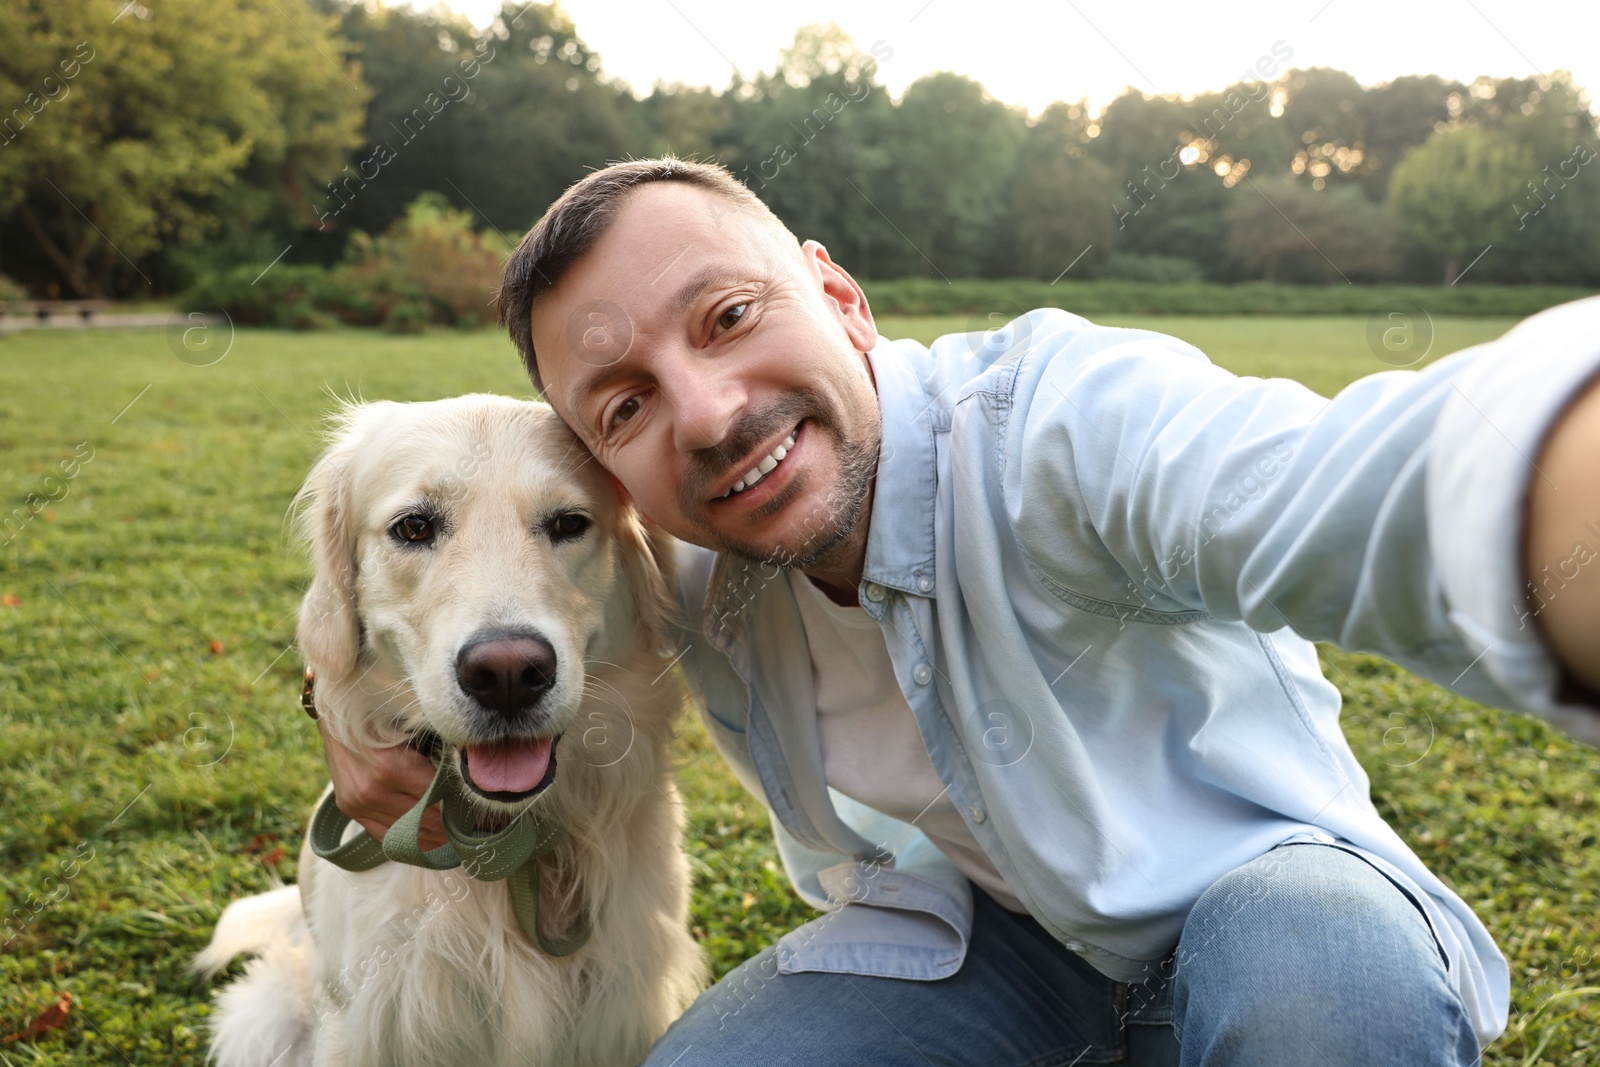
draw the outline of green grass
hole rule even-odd
[[[210,990],[183,970],[229,899],[293,877],[300,832],[326,774],[313,728],[297,706],[299,663],[289,646],[306,568],[284,540],[283,511],[313,457],[329,393],[420,400],[480,389],[526,395],[527,385],[502,335],[437,333],[403,339],[347,330],[307,334],[240,332],[220,363],[196,368],[174,358],[161,331],[17,334],[0,340],[0,496],[8,513],[32,492],[59,495],[0,550],[0,904],[8,920],[0,953],[0,1038],[21,1029],[67,991],[75,1000],[65,1026],[39,1038],[0,1045],[0,1064],[200,1064]],[[1513,962],[1513,1032],[1485,1057],[1486,1064],[1579,1064],[1596,1057],[1600,1001],[1573,991],[1600,984],[1600,937],[1594,920],[1600,863],[1595,827],[1600,758],[1529,719],[1478,708],[1373,658],[1328,652],[1328,672],[1347,697],[1345,724],[1383,811],[1409,843],[1477,908]],[[791,894],[771,846],[763,808],[738,787],[688,718],[681,739],[695,881],[694,925],[719,974],[812,913]],[[1153,324],[1198,343],[1234,371],[1293,375],[1325,391],[1385,366],[1366,349],[1364,319],[1170,319]],[[1497,335],[1506,321],[1440,319],[1436,354]],[[891,337],[966,328],[964,319],[880,321]],[[95,452],[64,488],[46,477],[83,442]]]
[[[1365,317],[1391,301],[1406,301],[1421,306],[1434,316],[1526,316],[1554,305],[1594,294],[1577,286],[1476,284],[1448,285],[1357,284],[1300,285],[1259,282],[1224,284],[1208,282],[1155,283],[1115,279],[1076,280],[1066,276],[1055,282],[1028,279],[912,278],[862,282],[873,308],[882,313],[937,316],[1007,310],[1012,314],[1035,307],[1063,307],[1097,318],[1108,315],[1341,315]]]

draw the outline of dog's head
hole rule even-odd
[[[671,600],[665,539],[649,533],[596,462],[547,405],[487,395],[469,395],[437,402],[352,404],[339,416],[333,444],[316,464],[295,501],[302,534],[311,550],[315,578],[301,605],[298,638],[306,662],[317,673],[319,704],[331,730],[348,743],[372,747],[435,734],[442,744],[441,759],[460,761],[461,774],[486,805],[507,811],[522,807],[554,780],[556,743],[574,724],[596,666],[655,661],[664,645]]]

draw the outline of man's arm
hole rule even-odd
[[[1537,463],[1544,476],[1532,479],[1529,497],[1524,561],[1530,589],[1530,608],[1536,612],[1542,632],[1568,674],[1592,693],[1600,693],[1600,553],[1595,552],[1593,528],[1600,528],[1600,383],[1591,384],[1554,426]]]
[[[1534,711],[1588,741],[1600,742],[1596,702],[1563,686],[1561,663],[1593,672],[1581,620],[1594,618],[1595,577],[1583,574],[1589,595],[1578,595],[1574,568],[1583,563],[1600,572],[1600,521],[1572,540],[1583,500],[1598,499],[1578,472],[1595,447],[1587,388],[1600,372],[1600,297],[1556,308],[1530,319],[1497,341],[1440,360],[1422,370],[1373,374],[1325,400],[1293,382],[1235,377],[1174,338],[1084,325],[1044,318],[1035,324],[1035,355],[1019,364],[1005,445],[1009,513],[1028,562],[1055,587],[1123,611],[1163,617],[1195,609],[1266,632],[1289,626],[1306,638],[1377,653],[1479,702]],[[1542,602],[1529,602],[1528,553],[1555,557]],[[1563,456],[1561,480],[1534,464],[1546,445]],[[1556,604],[1563,604],[1559,646],[1542,633]],[[1569,517],[1551,527],[1542,517],[1547,492]],[[1534,538],[1524,524],[1538,485],[1540,509]]]

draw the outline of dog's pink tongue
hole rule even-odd
[[[551,755],[552,741],[547,738],[538,740],[523,740],[484,745],[469,745],[466,749],[468,774],[475,785],[484,792],[526,792],[535,788],[545,775]]]

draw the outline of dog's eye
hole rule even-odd
[[[548,522],[546,528],[551,539],[558,542],[579,539],[591,525],[591,520],[585,515],[575,512],[568,512],[556,516]]]
[[[390,533],[399,540],[415,544],[423,544],[433,541],[435,534],[435,523],[429,516],[413,514],[402,517],[390,529]]]

